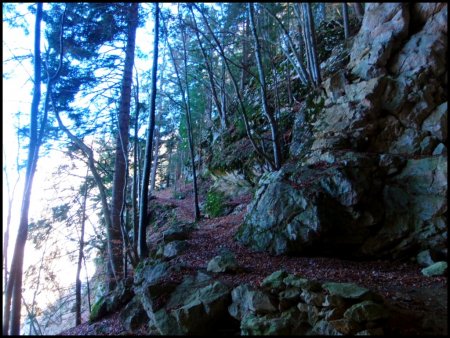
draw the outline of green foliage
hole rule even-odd
[[[212,217],[217,217],[222,215],[224,211],[225,197],[223,193],[219,191],[218,191],[213,190],[209,191],[206,197],[205,209],[208,214]]]
[[[142,270],[146,264],[147,261],[140,261],[136,267],[134,269],[134,274],[138,274],[141,270],[142,272]]]
[[[334,20],[329,21],[322,21],[317,30],[317,47],[318,57],[321,62],[326,60],[330,56],[333,49],[339,43],[344,40],[344,31],[342,25]]]
[[[67,219],[68,217],[68,213],[70,209],[70,205],[67,203],[63,204],[58,206],[52,207],[52,216],[55,221],[60,222],[61,222]]]
[[[324,99],[322,96],[318,96],[316,93],[312,93],[306,97],[306,103],[307,107],[306,112],[306,120],[309,124],[313,122],[318,118],[316,117],[320,114],[324,107]]]

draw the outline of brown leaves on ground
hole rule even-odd
[[[415,313],[419,319],[423,314],[447,318],[447,303],[442,300],[447,300],[447,277],[426,277],[421,274],[421,267],[415,263],[375,260],[377,261],[353,261],[327,257],[305,257],[273,256],[263,252],[255,252],[243,246],[234,240],[234,235],[242,223],[246,208],[242,208],[241,212],[211,219],[203,219],[197,223],[197,229],[193,231],[188,239],[189,249],[174,259],[184,267],[179,274],[195,274],[197,270],[205,271],[208,262],[224,248],[233,252],[241,269],[236,273],[213,274],[214,276],[231,287],[246,283],[257,287],[264,278],[276,270],[283,269],[290,273],[298,274],[306,278],[321,281],[352,282],[378,292],[385,297],[387,303],[401,309]],[[151,202],[175,207],[177,219],[183,222],[190,223],[194,221],[193,194],[186,194],[185,199],[175,199],[171,190],[165,190],[156,193],[156,198]],[[85,328],[86,323],[75,328],[61,333],[61,335],[85,334],[95,334]],[[229,202],[233,205],[248,204],[252,198],[248,195]],[[120,333],[121,324],[111,325],[110,335]],[[95,324],[99,324],[109,320],[119,320],[114,315],[110,318]],[[132,334],[145,334],[145,327]],[[101,325],[108,326],[109,321]]]

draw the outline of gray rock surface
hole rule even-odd
[[[422,274],[426,276],[441,276],[446,274],[447,273],[448,263],[443,261],[441,261],[433,264],[421,270]]]
[[[258,187],[236,239],[255,250],[264,250],[274,254],[332,254],[368,257],[414,257],[421,251],[431,247],[445,256],[447,252],[447,137],[448,107],[446,90],[447,82],[447,4],[370,3],[366,5],[362,26],[350,49],[350,63],[337,71],[324,81],[324,93],[306,99],[295,118],[290,149],[291,160],[278,171],[263,175],[258,183]]]

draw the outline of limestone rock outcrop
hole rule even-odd
[[[421,251],[433,249],[442,260],[447,256],[447,128],[448,100],[446,92],[447,84],[447,4],[370,3],[366,5],[366,11],[360,31],[354,39],[347,67],[339,69],[323,82],[324,92],[306,101],[296,116],[288,163],[278,172],[262,175],[242,227],[238,230],[237,239],[254,249],[270,251],[275,254],[323,253],[370,257],[414,257]]]

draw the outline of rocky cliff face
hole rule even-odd
[[[253,201],[249,206],[245,222],[237,236],[240,241],[258,250],[268,250],[274,254],[293,253],[345,254],[354,257],[408,257],[428,248],[441,257],[447,256],[447,62],[447,4],[368,3],[361,28],[353,40],[346,66],[335,72],[323,82],[324,92],[303,107],[296,117],[291,148],[291,161],[279,171],[262,177]]]

